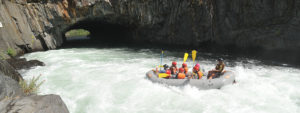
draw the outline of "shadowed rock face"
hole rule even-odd
[[[5,60],[0,60],[0,72],[4,74],[2,75],[6,75],[6,76],[11,78],[15,80],[16,81],[20,81],[18,80],[23,79],[22,77],[17,71],[14,67]]]
[[[24,58],[13,58],[11,59],[7,59],[6,61],[13,67],[17,70],[25,69],[29,69],[36,66],[44,66],[46,65],[42,62],[37,60],[30,60],[28,61]]]
[[[18,83],[19,82],[17,82],[11,78],[7,76],[5,76],[0,70],[0,104],[1,102],[4,98],[11,97],[15,97],[19,96],[19,97],[24,95]],[[0,105],[1,107],[1,103]]]
[[[300,47],[300,32],[299,34],[300,26],[299,14],[300,8],[300,1],[296,0],[196,0],[64,0],[60,1],[56,0],[47,0],[37,3],[33,0],[27,3],[23,0],[16,0],[16,4],[5,0],[0,0],[0,10],[1,14],[0,22],[4,25],[0,30],[0,43],[1,49],[5,50],[9,47],[15,47],[18,51],[33,50],[42,50],[53,49],[60,46],[64,43],[64,39],[63,34],[70,29],[79,28],[83,28],[91,30],[93,35],[103,37],[102,41],[111,41],[120,40],[132,44],[163,44],[171,46],[186,46],[194,48],[202,47],[209,48],[218,48],[217,51],[233,51],[250,50],[255,52],[256,50],[271,51],[272,54],[279,50],[288,53],[294,53],[288,56],[300,56],[300,55],[295,53]],[[127,36],[122,39],[112,38],[105,37],[118,37],[113,34],[123,34]],[[284,55],[278,59],[286,59]],[[294,57],[293,62],[298,60]],[[270,55],[265,56],[270,58]]]

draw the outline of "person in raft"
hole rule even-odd
[[[163,70],[159,70],[158,67],[156,67],[155,72],[158,73],[166,73],[167,69],[168,71],[169,66],[166,64],[163,65]],[[153,71],[154,71],[154,70],[153,69]]]
[[[194,66],[199,68],[199,72],[200,70],[203,74],[204,71],[205,70],[200,68],[200,64],[198,63]]]
[[[200,68],[198,69],[201,70],[200,65],[198,62],[195,66],[196,67]]]
[[[201,79],[203,75],[203,74],[200,70],[198,66],[195,66],[193,69],[192,79]]]
[[[177,62],[173,61],[172,64],[172,66],[170,68],[171,73],[171,77],[169,78],[176,78],[178,68],[177,67]]]
[[[169,66],[166,64],[163,65],[163,70],[157,71],[160,73],[165,73],[169,70]],[[157,68],[157,70],[158,70],[158,69]]]
[[[178,79],[185,79],[185,75],[186,76],[184,72],[185,71],[184,68],[179,68],[179,72],[176,77]]]
[[[171,74],[171,70],[170,70],[168,65],[166,63],[164,66],[163,64],[164,70],[160,71],[160,73],[165,73],[169,75],[169,76],[165,78],[170,78]]]
[[[223,71],[225,67],[225,65],[222,58],[220,58],[218,59],[218,63],[215,68],[215,69],[208,72],[208,77],[206,78],[211,79],[215,78],[220,77],[220,76]]]
[[[183,70],[184,68],[184,73],[187,74],[188,72],[188,68],[186,63],[183,63],[182,66]]]

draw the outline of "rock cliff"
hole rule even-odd
[[[283,51],[288,50],[295,53],[300,47],[299,28],[300,22],[300,1],[294,0],[197,0],[61,0],[10,0],[0,0],[0,21],[2,25],[0,29],[0,47],[3,53],[9,48],[14,48],[20,53],[41,50],[54,49],[60,46],[64,43],[64,34],[67,30],[75,28],[84,28],[94,33],[99,32],[99,29],[104,30],[110,30],[111,34],[117,34],[121,31],[109,26],[117,25],[123,26],[128,35],[127,39],[116,39],[119,40],[129,40],[132,44],[142,43],[176,45],[188,46],[197,48],[198,47],[210,45],[226,46],[238,48],[257,48],[267,50],[279,50]],[[108,38],[103,40],[110,40]]]
[[[299,48],[300,42],[298,37],[300,33],[298,32],[300,23],[299,16],[300,2],[296,0],[232,0],[228,1],[220,0],[64,0],[60,1],[56,0],[27,0],[0,0],[1,22],[3,26],[0,30],[1,48],[13,47],[17,49],[26,49],[31,48],[35,50],[53,49],[60,46],[63,42],[63,33],[67,30],[73,27],[87,27],[84,22],[80,25],[81,21],[98,21],[104,23],[124,25],[131,28],[132,41],[137,42],[165,43],[172,45],[187,45],[196,47],[206,42],[213,42],[223,45],[235,45],[239,47],[260,47],[266,49],[282,49]]]

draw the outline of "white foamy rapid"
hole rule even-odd
[[[36,59],[44,62],[47,66],[38,67],[28,70],[20,70],[25,79],[29,79],[35,76],[42,75],[41,79],[46,81],[41,87],[40,94],[57,94],[61,96],[71,113],[300,113],[300,70],[295,68],[275,66],[270,66],[254,63],[258,61],[251,60],[246,63],[242,61],[230,62],[235,65],[224,69],[234,71],[237,76],[237,84],[225,86],[221,89],[205,90],[198,90],[196,87],[186,86],[182,88],[178,87],[167,87],[163,85],[153,83],[145,79],[145,73],[160,63],[160,55],[159,51],[155,52],[146,49],[138,50],[122,48],[108,48],[102,49],[82,48],[76,49],[68,49],[52,50],[44,52],[38,52],[25,55],[24,57],[28,59]],[[215,61],[211,59],[200,58],[200,62],[201,66],[208,70],[213,68]],[[182,61],[182,58],[174,57],[175,52],[165,52],[164,62],[170,64],[172,60]]]

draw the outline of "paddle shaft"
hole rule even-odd
[[[161,70],[163,58],[163,50],[161,53],[161,58],[160,67],[159,65],[160,68],[160,72]]]

